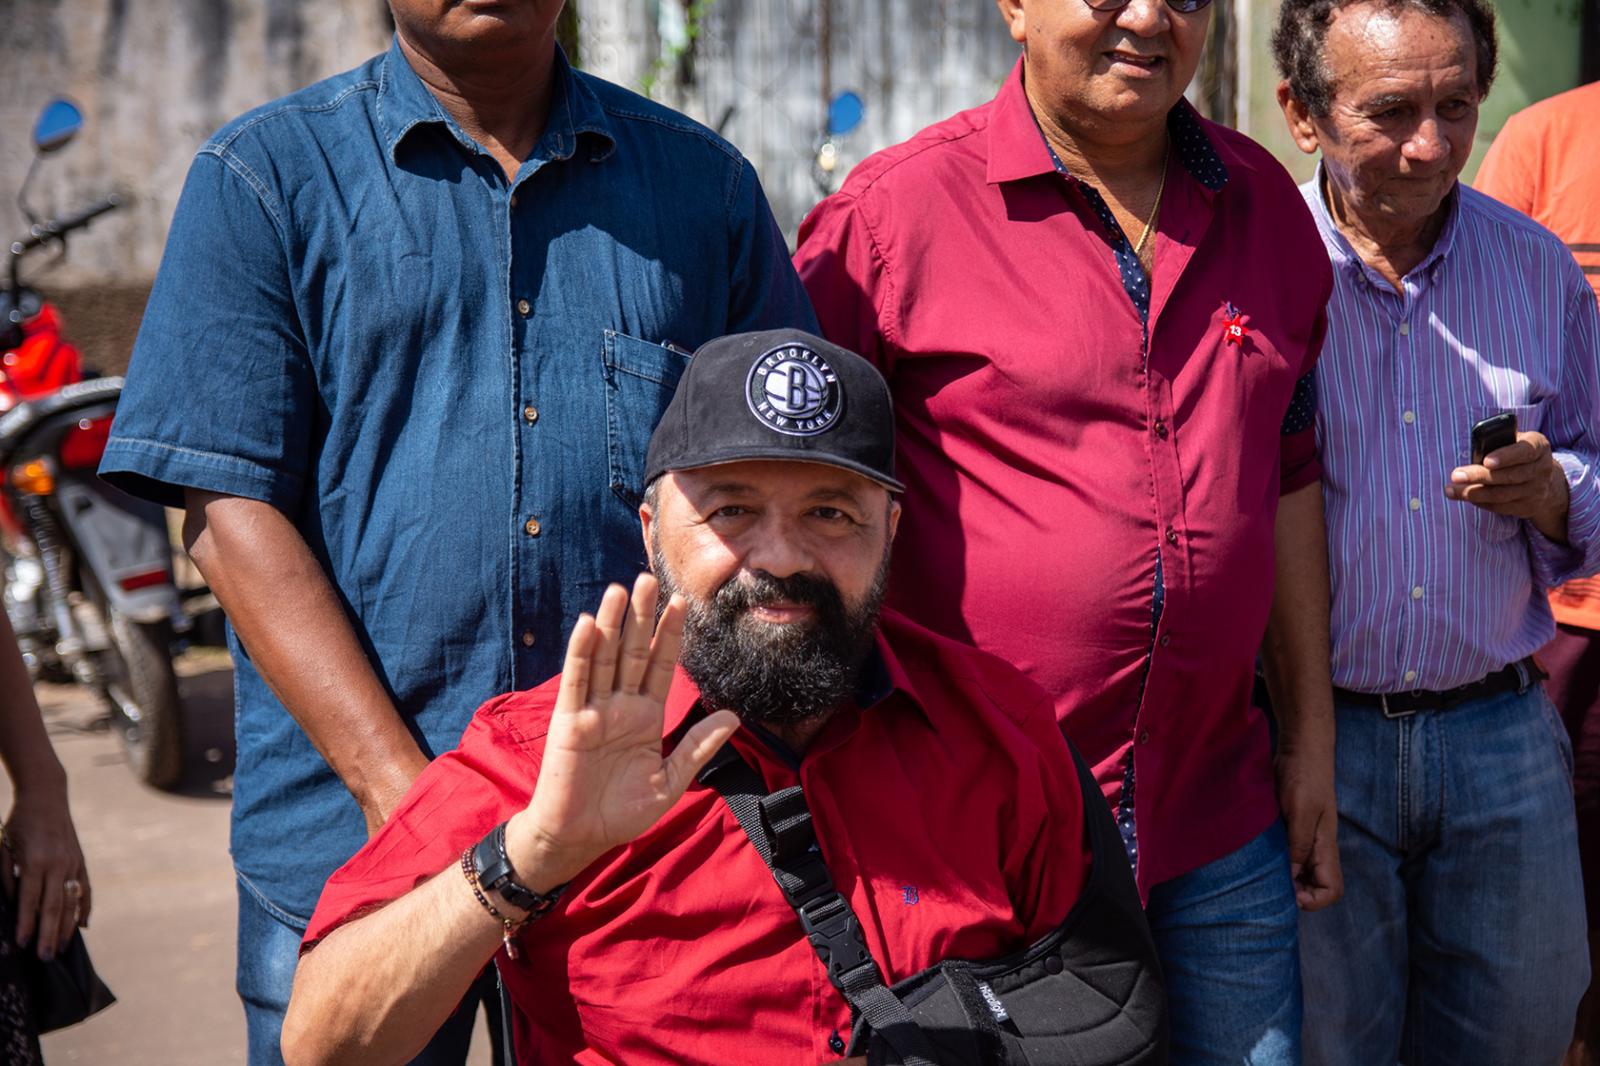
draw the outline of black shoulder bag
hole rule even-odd
[[[1073,1066],[1156,1066],[1167,1061],[1168,1028],[1164,986],[1154,946],[1114,823],[1090,772],[1074,749],[1093,857],[1083,893],[1060,927],[1020,951],[992,961],[946,960],[888,987],[869,952],[857,917],[832,881],[817,844],[810,814],[799,785],[768,794],[758,775],[729,743],[700,771],[700,780],[719,791],[773,875],[834,985],[851,1005],[855,1020],[847,1055],[866,1055],[869,1064],[1005,1066],[1064,1063]]]

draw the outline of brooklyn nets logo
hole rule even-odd
[[[751,411],[773,429],[789,435],[808,436],[823,432],[837,420],[842,410],[844,397],[835,372],[821,356],[808,348],[791,345],[775,349],[761,356],[751,368],[746,385],[746,398]]]

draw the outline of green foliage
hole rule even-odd
[[[651,67],[642,78],[640,88],[641,94],[654,98],[663,79],[669,73],[675,73],[679,84],[687,84],[693,81],[692,60],[696,44],[702,33],[705,19],[717,0],[687,0],[685,7],[685,30],[683,42],[663,46]],[[685,0],[660,0],[664,3],[685,3]]]
[[[581,67],[579,20],[579,0],[567,0],[557,20],[556,33],[558,42],[574,67]]]

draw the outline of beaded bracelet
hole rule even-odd
[[[473,847],[469,847],[462,853],[461,862],[462,871],[477,900],[502,927],[502,939],[508,958],[514,960],[520,956],[514,937],[530,918],[515,920],[503,914],[490,902],[479,885],[472,858]]]

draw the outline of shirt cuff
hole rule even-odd
[[[1593,467],[1574,453],[1558,451],[1553,455],[1562,468],[1569,487],[1567,544],[1556,544],[1526,520],[1534,576],[1545,589],[1554,588],[1575,577],[1589,576],[1600,570],[1600,486],[1596,486]]]
[[[99,475],[112,485],[132,495],[179,509],[185,506],[184,489],[191,488],[263,501],[288,514],[298,505],[303,486],[302,479],[243,458],[139,438],[111,436],[99,468]]]

